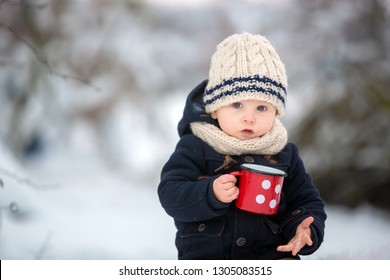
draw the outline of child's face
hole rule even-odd
[[[217,119],[222,130],[229,135],[242,140],[246,140],[261,136],[268,132],[272,128],[276,114],[276,108],[269,103],[263,101],[253,100],[243,100],[245,101],[236,102],[220,108],[211,114],[212,119]]]

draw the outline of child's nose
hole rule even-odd
[[[243,121],[247,123],[253,123],[255,122],[255,118],[253,113],[249,113],[249,112],[245,114],[243,118]]]

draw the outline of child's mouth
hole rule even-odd
[[[241,132],[244,134],[249,135],[253,134],[253,130],[249,129],[243,129]]]

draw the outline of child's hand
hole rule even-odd
[[[290,241],[287,245],[282,245],[277,247],[277,251],[286,252],[292,252],[292,256],[296,256],[299,251],[306,245],[311,246],[313,243],[311,239],[311,232],[310,225],[314,220],[315,219],[312,216],[308,217],[299,224],[296,230],[296,234],[295,235]]]
[[[238,187],[236,187],[235,183],[237,182],[237,178],[234,176],[230,174],[226,174],[217,178],[213,183],[213,190],[215,195],[218,200],[225,203],[229,203],[236,199],[238,197],[239,191]]]

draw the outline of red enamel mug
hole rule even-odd
[[[240,176],[239,186],[239,195],[236,201],[236,206],[240,209],[254,213],[266,215],[273,215],[277,213],[280,201],[284,177],[288,176],[284,171],[270,167],[254,164],[241,164],[241,171],[236,171],[229,173],[235,176]]]

